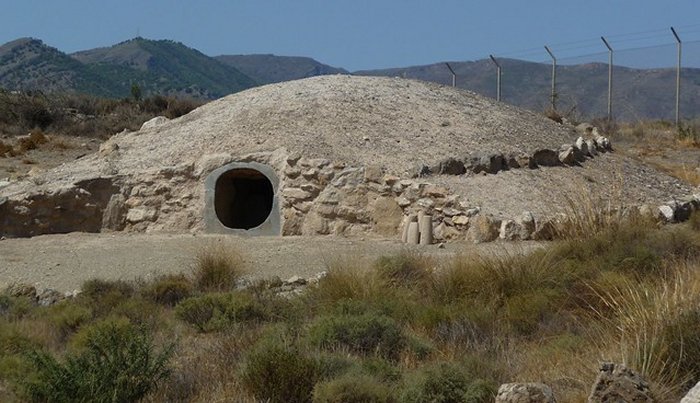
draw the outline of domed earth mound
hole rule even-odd
[[[146,123],[140,131],[119,133],[104,144],[99,152],[0,189],[0,234],[7,236],[29,236],[44,233],[115,230],[144,231],[200,231],[294,235],[301,234],[374,234],[396,236],[405,217],[419,211],[431,215],[438,238],[459,238],[475,225],[477,216],[493,216],[495,222],[528,214],[539,221],[555,214],[581,195],[633,204],[656,204],[692,191],[680,182],[616,153],[588,138],[588,147],[574,145],[578,136],[573,127],[559,124],[538,115],[461,90],[413,80],[335,75],[310,78],[255,88],[211,102],[172,122],[162,117]]]

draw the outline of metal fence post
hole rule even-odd
[[[612,122],[612,90],[613,68],[613,49],[605,38],[601,36],[602,40],[609,51],[608,88],[608,108],[607,112],[608,116],[608,122]]]
[[[452,75],[452,87],[456,87],[456,74],[452,68],[449,64],[450,63],[445,63],[445,64],[451,73]]]
[[[681,69],[682,43],[680,37],[672,26],[671,30],[677,42],[677,63],[676,86],[676,92],[675,115],[675,122],[676,126],[680,126],[680,89]]]
[[[493,55],[489,55],[494,64],[496,65],[497,69],[497,101],[501,102],[501,76],[502,70],[500,65],[497,61]]]
[[[548,46],[545,45],[544,47],[549,54],[552,59],[552,72],[551,95],[551,106],[553,111],[556,111],[556,100],[557,96],[556,89],[556,82],[557,62],[556,58],[553,53]]]

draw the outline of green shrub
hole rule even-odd
[[[82,325],[92,319],[92,311],[87,307],[78,304],[73,301],[67,300],[58,303],[47,308],[42,312],[42,316],[57,329],[62,338],[67,336],[76,330]]]
[[[297,347],[285,343],[277,338],[268,337],[259,342],[249,353],[241,372],[241,379],[244,387],[258,399],[262,401],[277,402],[307,402],[311,400],[313,388],[319,376],[318,363],[313,359],[303,354]]]
[[[174,306],[182,300],[191,296],[193,292],[194,288],[191,281],[185,276],[181,275],[167,275],[156,279],[142,289],[142,293],[147,299],[160,304],[168,306]]]
[[[97,299],[112,295],[117,295],[123,297],[129,297],[134,293],[134,289],[133,285],[122,280],[111,280],[93,279],[84,282],[81,289],[81,296]]]
[[[87,337],[85,348],[76,354],[67,356],[64,362],[59,362],[49,353],[37,350],[28,353],[28,359],[33,364],[36,376],[24,380],[20,383],[30,401],[55,401],[60,402],[77,401],[126,402],[140,400],[158,385],[157,384],[169,375],[168,363],[173,351],[172,345],[159,352],[154,349],[151,335],[142,329],[134,327],[119,328],[115,326],[108,325],[94,329]]]
[[[373,378],[367,375],[355,375],[349,374],[333,380],[318,383],[315,387],[313,393],[313,403],[382,403],[395,402],[396,400],[392,395],[389,387]]]
[[[244,271],[244,262],[242,258],[236,251],[221,245],[210,245],[198,251],[195,264],[193,271],[195,285],[198,290],[203,291],[229,291],[235,288],[235,283],[242,275]]]
[[[406,344],[406,339],[400,326],[390,317],[373,313],[369,313],[361,315],[338,315],[321,317],[314,322],[310,329],[310,339],[312,343],[323,348],[345,348],[362,355],[370,355],[374,354],[391,359],[397,359],[400,353]]]
[[[397,255],[380,257],[376,262],[374,266],[380,277],[393,286],[414,287],[419,284],[425,283],[431,278],[431,271],[428,262],[426,258],[417,254],[408,252],[403,252]]]
[[[196,297],[192,297],[184,300],[176,306],[175,312],[179,318],[196,327],[203,332],[223,329],[231,325],[242,322],[266,320],[269,316],[265,308],[248,293],[238,292],[239,293],[207,294]]]
[[[13,297],[4,293],[0,295],[0,317],[9,320],[18,320],[30,314],[36,306],[35,301],[30,298],[25,296],[17,297]]]
[[[495,396],[496,388],[495,383],[485,380],[471,377],[469,373],[457,365],[448,363],[440,363],[432,366],[420,369],[409,376],[405,382],[405,386],[400,397],[400,401],[408,403],[429,402],[460,402],[479,403],[492,402]]]

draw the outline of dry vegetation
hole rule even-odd
[[[467,254],[448,260],[437,260],[409,252],[381,258],[366,268],[348,260],[331,263],[327,276],[298,296],[278,296],[265,280],[244,289],[236,288],[244,268],[240,255],[215,246],[201,250],[191,274],[165,276],[149,282],[126,283],[95,280],[84,283],[80,296],[49,307],[39,307],[23,297],[0,296],[0,400],[78,400],[88,388],[132,400],[144,396],[147,401],[229,401],[316,402],[359,401],[413,402],[436,401],[491,402],[499,383],[514,381],[542,381],[552,386],[561,402],[585,401],[601,360],[622,361],[651,380],[657,401],[677,401],[683,392],[700,379],[700,214],[685,224],[659,228],[642,220],[580,219],[598,224],[581,228],[534,254],[481,258]],[[111,363],[96,376],[88,376],[103,359]],[[135,370],[121,361],[138,363]]]
[[[0,89],[0,135],[6,139],[25,135],[29,132],[38,130],[55,135],[77,136],[104,139],[125,129],[134,130],[138,129],[142,123],[156,116],[162,115],[172,119],[183,115],[201,105],[201,101],[168,97],[158,95],[143,99],[126,99],[120,100],[100,98],[82,94],[45,94],[38,92],[20,93],[7,91]],[[4,154],[0,144],[0,158]]]
[[[665,121],[643,121],[617,125],[610,135],[619,147],[617,149],[643,161],[668,174],[694,186],[700,186],[700,170],[698,166],[700,151],[700,120],[684,121],[677,128],[673,123]]]

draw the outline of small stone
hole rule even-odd
[[[658,207],[663,219],[668,222],[674,222],[674,218],[675,212],[673,208],[673,207],[667,205],[663,205]]]
[[[145,221],[154,221],[157,215],[157,211],[155,209],[144,207],[136,207],[128,210],[126,217],[126,221],[133,223],[137,223]]]
[[[384,176],[382,179],[385,184],[390,186],[395,184],[401,179],[397,176],[391,175],[386,174],[388,175],[384,175]]]
[[[500,385],[495,401],[495,403],[556,403],[552,389],[547,385],[540,383],[509,383]]]
[[[452,224],[460,226],[464,226],[468,225],[469,221],[469,217],[468,217],[464,215],[458,215],[460,216],[456,216],[452,217]]]
[[[460,214],[462,213],[458,210],[453,208],[447,207],[443,209],[443,214],[448,217],[452,217]]]
[[[466,209],[466,214],[468,217],[472,217],[480,213],[480,209],[479,207],[475,207],[467,210]]]
[[[307,280],[301,277],[297,276],[293,276],[291,277],[285,281],[285,284],[290,285],[305,285],[307,284]]]
[[[411,201],[405,197],[402,196],[395,199],[398,205],[403,208],[409,206],[411,203]]]
[[[576,160],[576,157],[573,146],[566,146],[566,148],[563,148],[559,153],[559,158],[560,162],[566,165],[571,165],[575,164]]]
[[[157,116],[143,123],[140,130],[145,130],[157,127],[158,126],[162,125],[168,122],[169,120],[167,117],[163,116]]]
[[[589,156],[594,157],[598,155],[597,149],[595,143],[592,139],[588,139],[587,141],[586,139],[586,145],[588,153]]]

